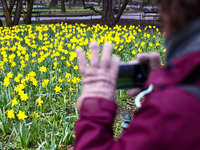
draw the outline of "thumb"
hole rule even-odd
[[[149,54],[149,63],[151,71],[151,72],[155,72],[160,66],[161,65],[160,62],[161,64],[160,58],[160,54],[156,52],[153,52]]]
[[[133,97],[137,95],[141,92],[141,88],[135,88],[128,90],[127,95],[131,97]]]

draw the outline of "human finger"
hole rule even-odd
[[[113,49],[113,45],[110,43],[104,43],[103,48],[102,54],[102,58],[101,62],[102,68],[106,68],[110,67],[111,60],[111,56]]]
[[[127,62],[127,64],[138,64],[140,62],[137,60],[134,60]]]
[[[76,48],[77,57],[80,71],[83,76],[85,70],[87,66],[87,62],[84,51],[80,48],[78,48],[77,50]]]
[[[135,88],[128,90],[127,95],[131,97],[133,97],[137,95],[141,92],[141,88]]]
[[[160,58],[160,54],[156,52],[153,52],[149,54],[149,58],[150,62],[149,64],[151,69],[151,73],[152,72],[156,71],[160,66],[161,65],[160,61],[161,63]]]
[[[147,53],[139,53],[137,56],[137,61],[140,63],[144,63],[148,64],[149,62],[149,54]]]
[[[99,65],[99,47],[97,42],[96,41],[92,41],[89,46],[89,47],[91,50],[91,66],[94,67],[98,67]]]
[[[137,59],[129,63],[133,64],[137,64],[142,63],[145,64],[143,63],[148,64],[149,62],[149,54],[145,53],[140,53],[137,55]],[[133,97],[140,93],[142,89],[143,88],[133,88],[129,90],[128,89],[127,95]]]
[[[110,69],[111,67],[111,73],[117,75],[119,71],[120,59],[121,58],[117,56],[114,56],[113,58],[112,56],[111,65]],[[117,77],[117,76],[116,75],[116,77]]]

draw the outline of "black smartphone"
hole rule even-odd
[[[149,69],[149,65],[147,64],[121,64],[119,70],[117,81],[117,89],[122,89],[138,87],[143,87],[146,80],[147,80]]]

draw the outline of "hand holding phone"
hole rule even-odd
[[[119,70],[117,81],[117,89],[134,88],[143,87],[146,80],[147,80],[149,69],[149,65],[147,64],[121,64]]]

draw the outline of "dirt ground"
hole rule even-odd
[[[41,24],[45,23],[43,24],[59,23],[63,22],[64,23],[73,24],[78,23],[78,24],[82,23],[90,25],[99,24],[104,25],[105,23],[106,22],[102,19],[91,19],[89,20],[51,20],[35,21],[32,23],[37,24]],[[141,20],[125,19],[120,19],[118,23],[120,25],[141,25],[139,26],[144,27],[148,25],[153,25],[151,26],[155,25],[158,28],[162,30],[162,26],[160,22],[161,21],[155,20]]]

